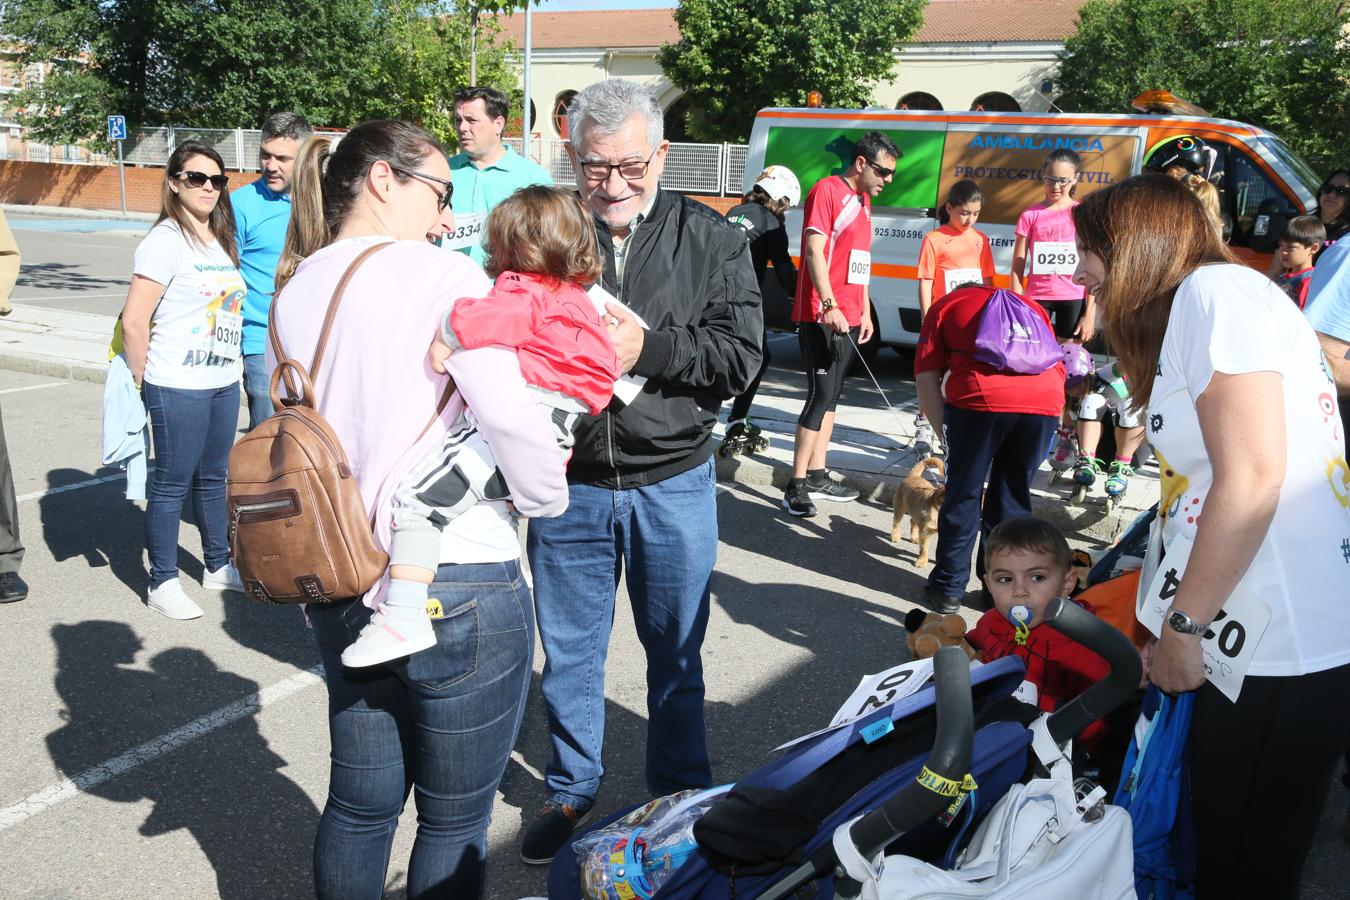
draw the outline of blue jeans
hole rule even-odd
[[[593,805],[603,772],[601,760],[605,717],[604,672],[618,582],[627,566],[627,584],[638,636],[646,653],[648,722],[645,781],[653,796],[712,784],[704,721],[704,684],[700,653],[709,614],[709,584],[718,546],[715,472],[712,461],[653,485],[623,490],[571,484],[569,508],[560,518],[530,520],[527,545],[534,580],[536,609],[546,661],[541,687],[548,711],[552,758],[545,772],[552,799],[585,810]]]
[[[983,574],[983,540],[1002,521],[1031,514],[1030,485],[1035,472],[1045,458],[1046,443],[1057,426],[1058,417],[1020,413],[998,413],[963,409],[947,405],[943,416],[947,452],[945,497],[939,515],[935,564],[928,583],[948,598],[964,595],[970,575],[971,552],[979,535],[980,546],[976,567],[978,576]]]
[[[437,645],[392,663],[366,668],[344,668],[339,656],[369,620],[372,611],[359,600],[307,607],[324,668],[328,691],[331,762],[328,798],[320,821],[314,851],[316,895],[323,900],[358,900],[381,897],[398,819],[411,788],[417,809],[418,827],[408,868],[407,897],[475,898],[481,895],[487,848],[486,837],[495,794],[518,733],[531,674],[534,634],[532,601],[517,560],[502,563],[441,565],[430,588],[430,597],[440,602],[445,616],[433,621]]]
[[[145,528],[152,588],[178,577],[178,533],[183,503],[191,487],[194,513],[203,549],[203,560],[208,571],[218,569],[229,561],[228,524],[225,496],[228,455],[233,445],[238,422],[239,386],[236,382],[221,388],[196,390],[160,387],[146,381],[143,386],[153,434],[155,466],[149,478]]]
[[[271,374],[266,365],[265,354],[248,354],[243,356],[243,379],[249,411],[249,431],[273,414],[274,410],[270,395],[270,380]]]

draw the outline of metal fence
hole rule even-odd
[[[260,132],[252,129],[209,129],[184,126],[134,128],[123,147],[123,158],[127,164],[143,166],[163,166],[174,148],[184,140],[196,139],[212,147],[220,154],[226,169],[257,172]],[[661,184],[668,189],[699,194],[741,194],[747,150],[745,145],[671,143]],[[68,162],[86,164],[109,164],[110,156],[75,145],[53,147],[31,142],[0,132],[0,158],[47,162]],[[550,172],[556,184],[568,186],[576,184],[565,141],[553,139],[532,139],[530,157]],[[503,142],[522,152],[521,138],[508,138]]]

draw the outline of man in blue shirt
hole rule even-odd
[[[1337,390],[1341,415],[1348,431],[1350,431],[1350,238],[1343,238],[1326,249],[1319,255],[1312,277],[1305,314],[1318,336],[1330,366]]]
[[[468,253],[473,260],[482,265],[485,259],[482,244],[483,221],[490,210],[521,187],[538,184],[552,185],[551,175],[542,167],[501,142],[510,105],[504,92],[491,87],[474,86],[458,89],[454,95],[456,129],[461,151],[450,160],[453,190],[452,205],[456,230],[443,238],[442,246]]]
[[[247,287],[244,308],[243,338],[244,386],[248,401],[250,431],[273,413],[270,397],[270,376],[264,358],[267,336],[268,315],[274,291],[276,267],[283,247],[291,210],[290,193],[291,178],[299,148],[312,134],[311,127],[304,117],[292,112],[279,112],[268,117],[262,126],[260,138],[260,179],[231,193],[241,271]]]

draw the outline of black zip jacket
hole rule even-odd
[[[569,481],[618,489],[654,484],[700,465],[712,455],[711,435],[721,403],[745,391],[757,372],[761,361],[762,318],[760,293],[744,233],[710,208],[683,196],[659,189],[652,210],[626,240],[625,276],[620,288],[614,264],[613,241],[607,224],[595,218],[597,241],[606,261],[602,286],[641,316],[648,326],[641,353],[631,373],[648,379],[641,394],[627,407],[616,399],[605,413],[580,420],[568,472]]]

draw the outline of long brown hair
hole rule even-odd
[[[194,156],[205,156],[217,164],[221,174],[225,174],[222,157],[214,148],[195,140],[187,140],[178,145],[171,155],[166,165],[164,181],[162,185],[161,208],[156,224],[167,219],[175,223],[180,231],[189,242],[205,248],[196,231],[194,223],[180,201],[179,195],[171,189],[170,182],[175,181],[189,159]],[[237,267],[239,263],[235,234],[235,223],[228,190],[220,190],[218,199],[208,218],[208,229],[220,246]]]
[[[305,141],[298,152],[291,183],[291,213],[284,246],[275,275],[276,290],[281,290],[303,260],[331,242],[362,192],[366,176],[374,162],[385,161],[393,168],[409,171],[418,170],[425,158],[433,153],[445,153],[442,145],[424,130],[408,122],[397,120],[375,120],[361,123],[342,136],[335,149],[331,138],[316,135]],[[393,176],[402,184],[412,177],[396,171]]]
[[[519,189],[492,210],[486,219],[483,243],[486,255],[485,270],[493,279],[506,270],[542,276],[555,287],[563,281],[587,286],[596,281],[603,272],[603,260],[597,248],[592,216],[574,193],[549,186],[535,185]]]
[[[1107,339],[1129,384],[1134,408],[1141,409],[1149,402],[1166,327],[1177,287],[1187,277],[1204,264],[1237,262],[1222,242],[1202,204],[1186,186],[1166,175],[1142,174],[1088,195],[1072,212],[1079,247],[1100,257],[1106,274],[1098,296]]]

